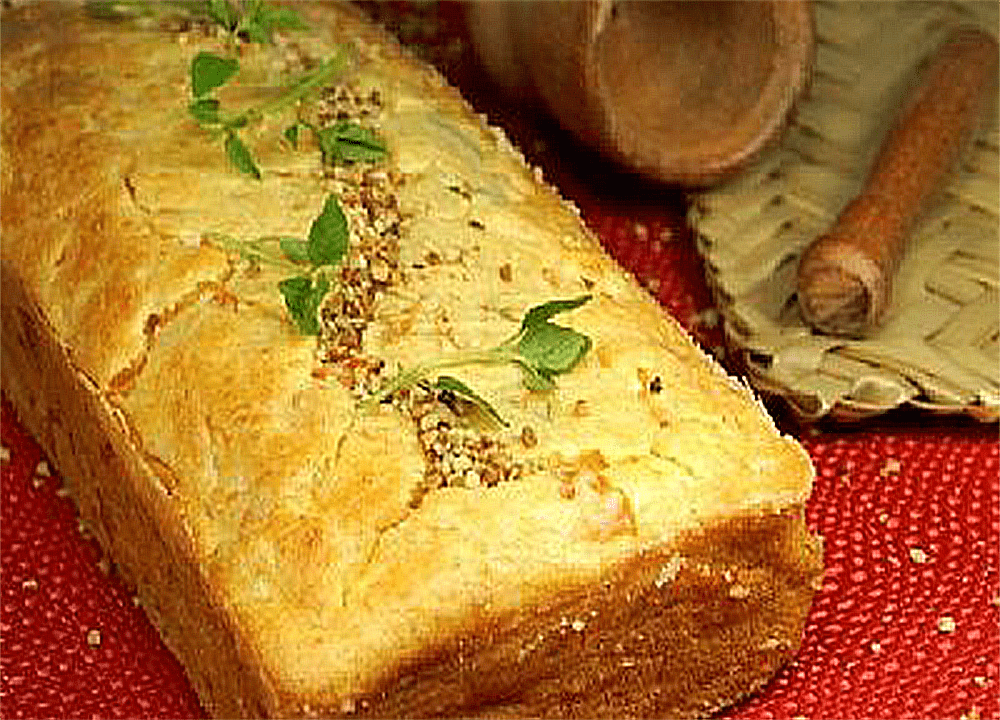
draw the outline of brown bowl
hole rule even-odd
[[[538,99],[566,129],[613,159],[658,181],[704,186],[728,176],[746,164],[776,136],[807,83],[813,55],[813,20],[809,0],[635,2],[606,0],[572,0],[568,2],[474,2],[466,10],[470,32],[482,63],[500,84],[524,97]]]

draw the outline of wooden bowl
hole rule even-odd
[[[813,18],[808,0],[634,2],[607,0],[572,0],[568,2],[474,2],[466,9],[470,33],[482,63],[500,84],[524,98],[539,100],[567,130],[613,159],[655,180],[688,185],[708,185],[736,172],[776,137],[807,82],[813,55]]]

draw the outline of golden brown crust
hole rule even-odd
[[[207,709],[219,716],[470,713],[490,704],[530,715],[691,715],[732,700],[762,682],[795,647],[820,562],[799,512],[812,483],[808,457],[794,441],[780,436],[745,387],[728,377],[606,256],[554,191],[538,183],[505,141],[472,116],[453,90],[348,9],[296,4],[318,32],[301,36],[301,52],[325,55],[336,40],[355,46],[351,80],[377,86],[386,100],[381,130],[390,148],[390,170],[401,177],[401,281],[381,292],[365,331],[363,352],[406,367],[457,349],[486,348],[510,335],[527,307],[591,291],[593,301],[559,319],[594,339],[594,348],[552,395],[525,391],[516,368],[459,368],[455,373],[490,399],[512,427],[492,437],[518,471],[494,487],[427,487],[428,446],[419,421],[391,404],[363,411],[349,390],[317,370],[317,340],[298,334],[283,307],[274,269],[248,267],[211,241],[216,236],[302,235],[328,194],[338,194],[360,234],[350,183],[323,171],[316,154],[292,152],[275,138],[294,113],[247,131],[266,177],[260,183],[240,176],[184,112],[187,64],[199,49],[216,47],[214,38],[87,19],[76,7],[43,4],[5,12],[3,26],[3,388],[63,474],[90,523],[187,669]],[[284,79],[276,54],[249,47],[241,57],[248,79],[230,89],[233,103],[264,97]],[[616,682],[625,669],[641,678],[634,684]],[[680,681],[670,668],[698,666]],[[630,635],[638,623],[649,628],[641,642]]]
[[[186,524],[173,505],[168,472],[156,458],[143,453],[123,414],[106,400],[90,378],[73,360],[7,261],[0,263],[2,342],[2,388],[13,403],[25,427],[29,428],[49,457],[57,463],[83,519],[136,592],[141,605],[159,629],[166,644],[181,658],[206,710],[219,717],[262,717],[274,714],[273,693],[253,651],[198,569]]]
[[[399,667],[387,691],[361,698],[354,709],[361,715],[381,717],[463,715],[538,717],[703,717],[760,687],[769,673],[786,662],[797,648],[822,548],[804,535],[797,510],[767,518],[737,518],[715,527],[710,534],[692,534],[668,551],[643,553],[617,567],[600,580],[542,604],[478,623],[473,631]]]

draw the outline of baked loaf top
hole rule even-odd
[[[228,614],[274,695],[271,712],[311,707],[350,707],[351,699],[383,688],[407,666],[463,638],[593,584],[631,558],[667,548],[732,518],[768,515],[800,507],[810,493],[812,466],[798,443],[779,434],[750,391],[703,354],[671,318],[603,252],[573,210],[537,178],[504,138],[471,113],[456,93],[348,8],[294,4],[309,29],[275,36],[275,44],[241,43],[238,74],[212,94],[228,109],[267,104],[294,78],[334,56],[345,60],[327,90],[275,111],[238,131],[263,174],[259,181],[235,169],[218,137],[191,117],[191,62],[199,52],[224,53],[226,40],[209,24],[161,16],[103,19],[79,7],[43,3],[6,12],[3,21],[2,261],[23,283],[89,388],[109,406],[153,479],[160,522],[178,532],[214,603]],[[587,336],[593,346],[549,391],[528,390],[518,365],[459,364],[444,371],[488,401],[505,426],[467,399],[423,385],[373,403],[364,399],[404,370],[494,346],[517,334],[524,312],[545,302],[586,296],[590,300],[552,320]],[[350,248],[317,315],[321,335],[303,334],[278,289],[290,266],[263,261],[239,243],[259,238],[304,237],[331,194],[339,201],[350,227]],[[388,148],[384,161],[331,168],[305,130],[294,148],[282,131],[297,122],[331,123],[345,115],[374,130]]]

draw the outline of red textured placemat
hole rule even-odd
[[[179,663],[162,644],[157,633],[126,589],[108,574],[98,546],[80,534],[78,517],[54,469],[49,469],[34,441],[22,430],[5,398],[0,413],[0,434],[5,458],[0,471],[0,718],[174,718],[203,717],[203,713]]]
[[[808,526],[825,537],[827,567],[822,588],[813,603],[800,653],[763,694],[727,715],[736,718],[952,718],[1000,718],[998,703],[998,602],[998,536],[1000,532],[1000,484],[996,428],[944,427],[880,430],[803,438],[819,474],[807,511]]]
[[[806,514],[811,528],[825,537],[828,569],[807,624],[801,651],[765,691],[724,715],[733,718],[995,718],[999,720],[1000,610],[1000,447],[996,429],[960,421],[934,422],[904,414],[879,425],[821,433],[798,431],[817,468],[817,483]],[[38,478],[39,451],[4,403],[0,427],[5,453],[0,481],[0,711],[3,718],[197,717],[203,714],[182,672],[124,588],[102,570],[99,550],[81,536],[71,503],[60,495],[58,477]],[[525,109],[490,105],[496,93],[482,82],[468,56],[455,5],[392,3],[376,9],[495,121],[504,125],[529,156],[566,195],[575,200],[604,243],[706,347],[725,359],[697,255],[683,227],[684,208],[680,194],[615,173]]]

